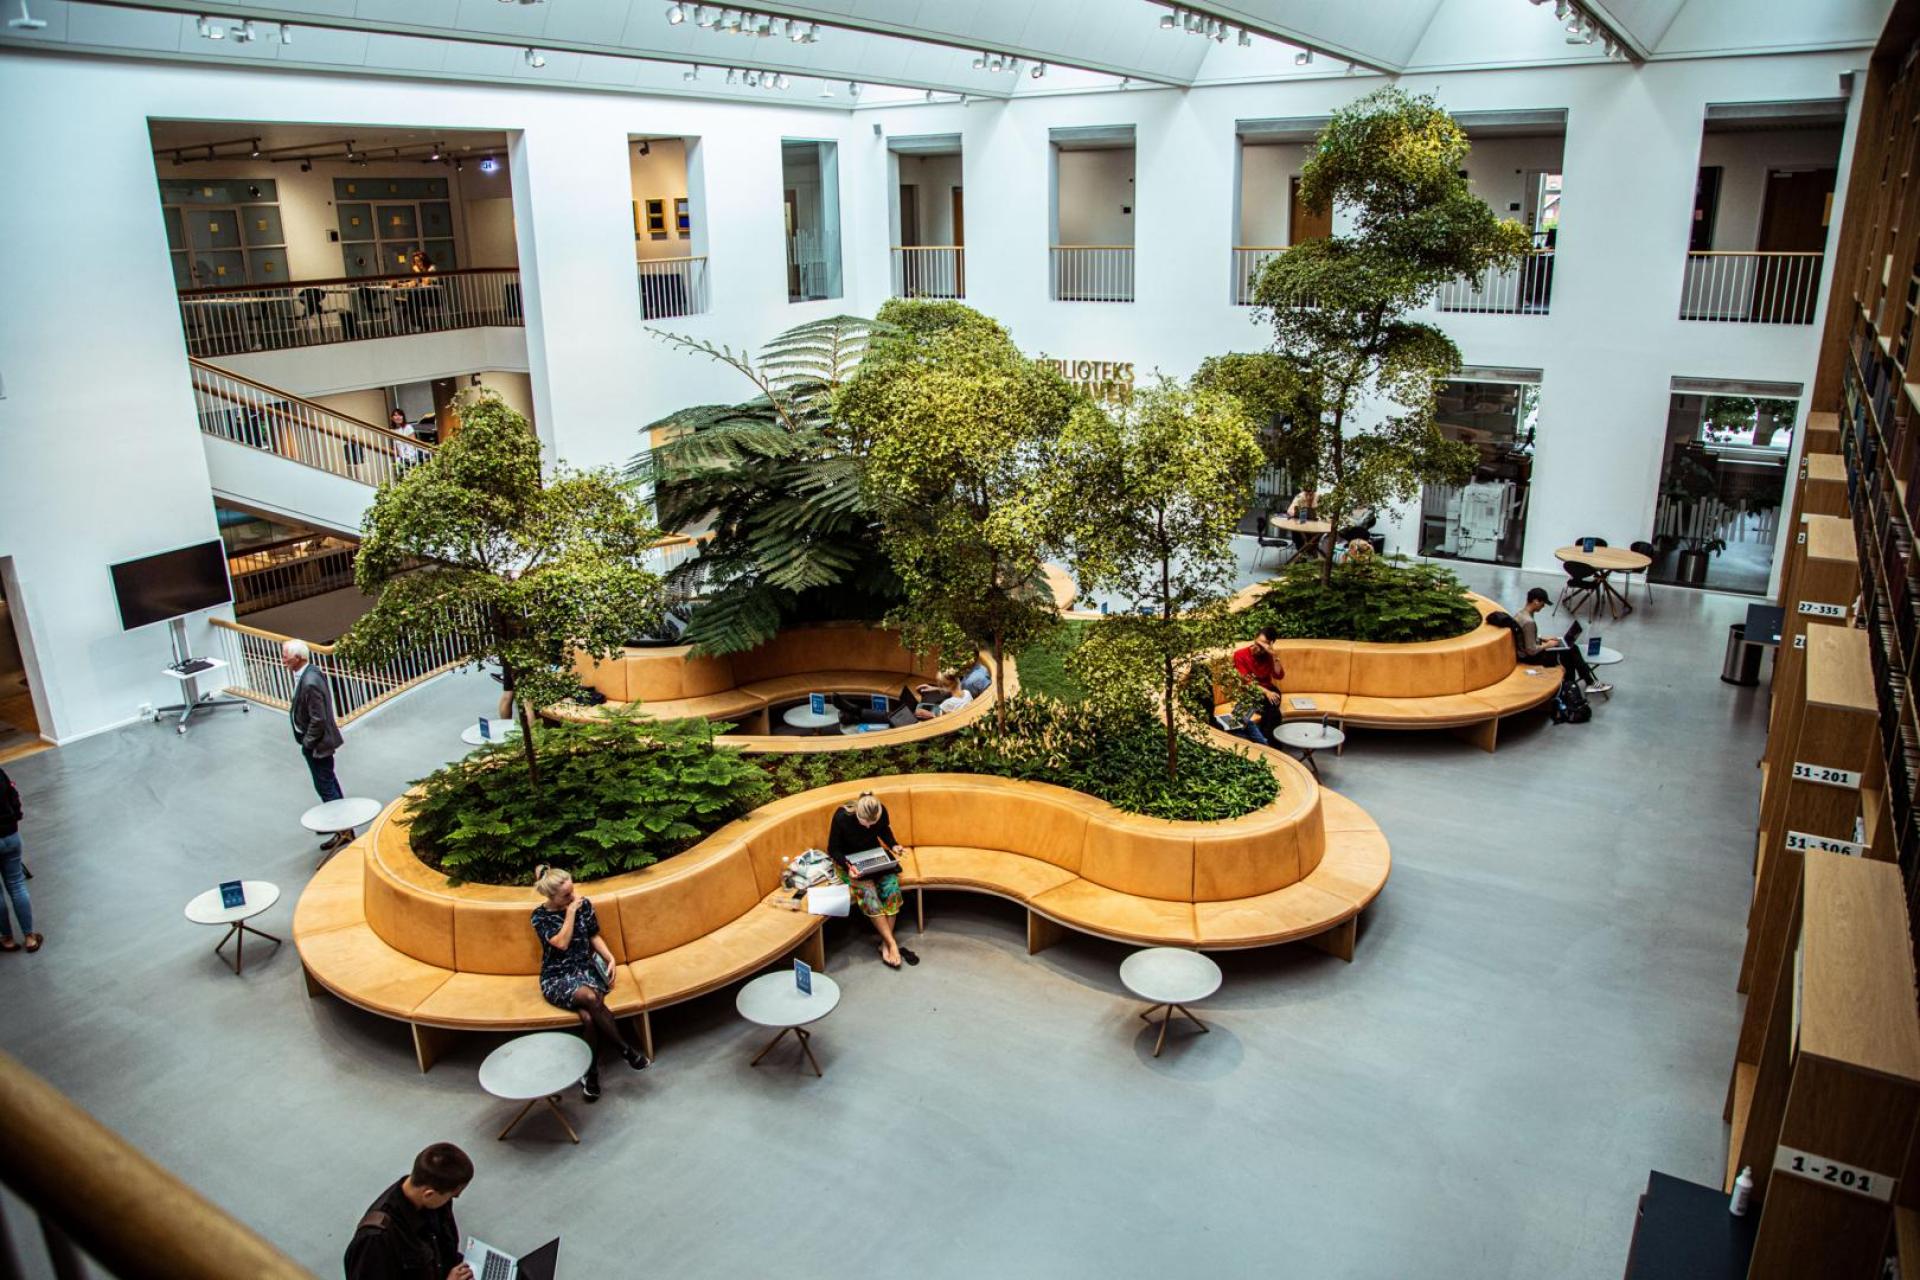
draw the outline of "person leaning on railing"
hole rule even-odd
[[[344,1254],[345,1280],[473,1280],[472,1268],[463,1262],[452,1204],[475,1176],[472,1161],[462,1149],[450,1143],[435,1143],[418,1153],[409,1174],[387,1188],[362,1217]]]

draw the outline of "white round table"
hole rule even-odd
[[[816,969],[811,976],[812,994],[801,993],[796,984],[794,971],[788,969],[762,975],[745,984],[736,997],[736,1008],[743,1018],[760,1026],[780,1028],[778,1032],[749,1063],[755,1067],[789,1031],[795,1034],[807,1062],[811,1064],[817,1077],[823,1075],[809,1045],[810,1034],[805,1026],[829,1015],[839,1002],[841,992],[835,980]]]
[[[1585,645],[1578,645],[1586,662],[1593,667],[1598,667],[1618,664],[1624,661],[1624,654],[1620,651],[1607,646],[1601,646],[1597,654],[1587,654]]]
[[[352,835],[357,827],[372,821],[379,813],[382,807],[379,801],[362,797],[350,797],[316,804],[303,813],[300,820],[304,827],[317,834]]]
[[[518,1037],[492,1051],[479,1067],[479,1083],[487,1093],[507,1101],[524,1101],[524,1105],[497,1137],[502,1141],[537,1102],[544,1100],[576,1145],[580,1139],[558,1104],[561,1092],[584,1076],[592,1064],[593,1050],[583,1038],[568,1032],[539,1032]]]
[[[1153,1057],[1159,1057],[1165,1042],[1167,1026],[1176,1010],[1191,1021],[1203,1032],[1210,1030],[1185,1006],[1215,993],[1221,985],[1222,972],[1214,960],[1199,952],[1180,948],[1156,947],[1134,952],[1121,963],[1119,975],[1123,985],[1140,998],[1153,1002],[1152,1007],[1138,1015],[1151,1023],[1155,1010],[1165,1009]]]
[[[1324,749],[1339,749],[1346,739],[1343,731],[1316,720],[1286,722],[1280,725],[1275,736],[1280,744],[1302,752],[1302,762],[1307,764],[1315,779],[1319,778],[1317,766],[1313,758],[1316,751]]]
[[[461,734],[462,741],[467,745],[477,747],[485,744],[496,743],[521,733],[521,726],[516,720],[489,718],[488,727],[492,738],[482,738],[478,722],[468,725]]]
[[[237,976],[243,969],[244,936],[250,933],[279,945],[281,938],[254,928],[244,922],[267,911],[277,903],[281,891],[271,882],[246,880],[241,883],[245,900],[242,905],[230,908],[223,905],[221,891],[217,886],[196,896],[185,907],[186,918],[197,924],[212,926],[227,925],[228,929],[214,949],[220,955],[228,941],[237,939],[236,954],[228,962]]]
[[[825,729],[838,727],[841,723],[840,713],[830,705],[826,711],[818,713],[813,712],[808,704],[800,704],[783,712],[783,721],[789,726],[811,732],[818,732]]]

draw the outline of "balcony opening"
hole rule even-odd
[[[1674,378],[1670,402],[1664,461],[1655,504],[1651,581],[1757,595],[1767,593],[1793,436],[1803,389],[1800,384]]]
[[[842,294],[841,223],[837,144],[829,141],[783,140],[781,149],[788,294],[790,303],[841,298]]]
[[[1134,299],[1135,144],[1132,125],[1053,129],[1050,134],[1052,161],[1050,246],[1052,297],[1062,301],[1131,303]]]
[[[703,313],[709,309],[707,230],[699,160],[699,139],[630,134],[629,142],[635,258],[643,315],[647,320]]]
[[[1528,508],[1531,472],[1539,425],[1539,370],[1468,368],[1439,386],[1435,423],[1448,439],[1472,445],[1478,456],[1469,482],[1462,486],[1428,484],[1423,488],[1420,555],[1517,566],[1521,563]]]
[[[1434,303],[1441,312],[1524,315],[1546,315],[1550,309],[1555,258],[1565,186],[1563,171],[1565,112],[1557,109],[1465,112],[1457,116],[1472,145],[1465,172],[1472,193],[1485,201],[1498,217],[1519,221],[1532,236],[1529,254],[1516,267],[1489,271],[1474,279],[1459,279],[1443,285]]]
[[[1267,263],[1293,245],[1333,234],[1333,211],[1308,209],[1299,197],[1300,172],[1307,155],[1307,145],[1327,119],[1310,120],[1240,121],[1237,126],[1237,197],[1235,204],[1232,253],[1231,300],[1234,305],[1251,306],[1260,273]]]
[[[493,325],[523,324],[506,134],[481,131],[158,120],[149,122],[158,191],[189,355],[203,358]]]
[[[962,151],[959,134],[916,137],[893,137],[888,140],[891,244],[891,280],[893,296],[905,298],[963,299],[966,295],[964,252],[965,234]]]
[[[1709,105],[1704,126],[1679,313],[1684,321],[1811,325],[1816,311],[1844,126],[1845,100]]]

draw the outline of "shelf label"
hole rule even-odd
[[[1785,848],[1794,851],[1818,850],[1850,857],[1863,857],[1867,851],[1865,844],[1790,830],[1785,835]]]
[[[1797,534],[1796,543],[1800,545],[1804,545],[1806,541],[1807,536],[1806,532],[1803,530]]]
[[[1894,1179],[1886,1175],[1858,1168],[1789,1147],[1783,1144],[1777,1148],[1773,1167],[1776,1172],[1785,1173],[1881,1202],[1890,1202]]]
[[[1802,615],[1831,618],[1844,618],[1848,608],[1844,605],[1814,601],[1801,601],[1797,611]]]
[[[1794,636],[1793,647],[1797,650],[1804,650],[1806,646],[1806,635],[1804,633]]]
[[[1858,791],[1863,776],[1859,772],[1796,761],[1792,766],[1791,777],[1797,781],[1810,782]]]

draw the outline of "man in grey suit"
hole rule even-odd
[[[303,640],[287,640],[282,647],[282,664],[297,677],[289,711],[292,731],[309,769],[315,789],[322,802],[342,799],[343,793],[335,774],[334,755],[344,741],[334,713],[330,691],[324,675],[312,664],[309,646]],[[351,832],[335,832],[323,847],[331,849],[351,839]]]

